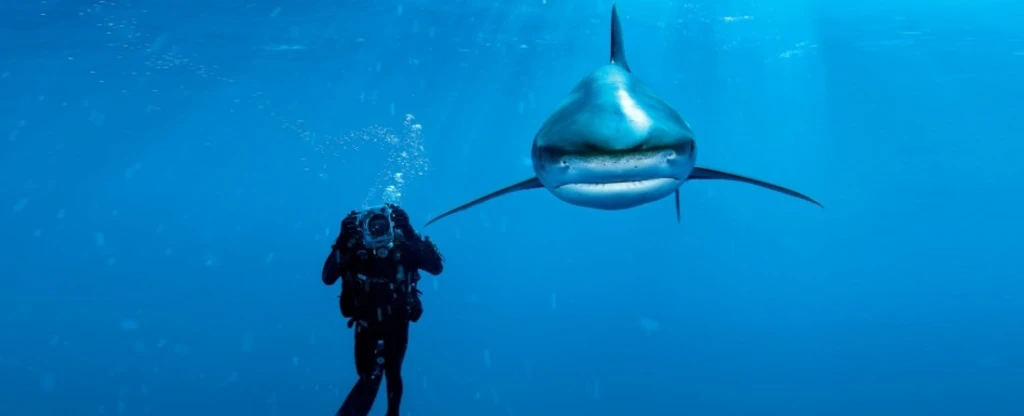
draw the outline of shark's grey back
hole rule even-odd
[[[582,153],[633,150],[640,148],[657,148],[665,145],[669,138],[692,137],[692,132],[680,114],[654,93],[646,84],[618,65],[610,64],[601,67],[579,82],[569,95],[543,124],[534,138],[534,146],[556,148],[569,153]]]

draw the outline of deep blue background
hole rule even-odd
[[[632,70],[678,109],[696,130],[701,165],[743,173],[798,189],[820,199],[827,210],[742,184],[697,181],[683,186],[683,222],[676,224],[670,199],[626,211],[606,212],[566,205],[543,191],[513,194],[426,228],[448,258],[445,274],[425,281],[426,316],[415,326],[405,367],[407,415],[1024,415],[1024,329],[1022,235],[1024,72],[1024,8],[1009,1],[901,2],[619,1]],[[0,3],[0,334],[0,415],[324,415],[332,413],[355,380],[350,332],[337,312],[336,289],[319,283],[319,269],[345,211],[381,201],[386,185],[400,186],[402,203],[418,224],[445,209],[529,176],[529,141],[547,115],[582,76],[607,61],[609,1],[227,1],[84,0]]]

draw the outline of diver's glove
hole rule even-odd
[[[423,307],[422,302],[419,295],[422,293],[418,289],[414,289],[414,293],[410,294],[410,297],[407,308],[408,317],[411,323],[416,323],[422,316],[424,311]]]
[[[351,248],[355,246],[361,235],[358,225],[358,212],[353,210],[341,221],[341,230],[338,239],[335,243],[335,249]]]
[[[440,251],[437,246],[429,237],[430,236],[425,236],[422,241],[421,248],[427,255],[435,256],[442,261],[445,259],[443,255]]]
[[[410,224],[410,220],[406,211],[395,204],[387,204],[391,209],[391,215],[394,228],[401,232],[406,239],[416,239],[417,237]]]

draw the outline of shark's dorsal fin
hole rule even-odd
[[[626,59],[622,31],[616,7],[613,3],[612,7],[611,28],[610,63],[618,66],[624,69],[628,72],[631,72]]]

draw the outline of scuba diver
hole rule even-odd
[[[387,204],[382,206],[349,213],[341,223],[341,230],[323,267],[322,280],[325,285],[332,285],[341,278],[342,287],[339,303],[342,316],[349,319],[348,328],[355,326],[355,364],[359,378],[335,416],[365,416],[369,414],[383,378],[386,377],[388,398],[387,416],[398,416],[403,390],[401,372],[408,341],[409,325],[420,320],[423,309],[417,284],[420,278],[419,269],[436,276],[443,271],[443,257],[429,237],[421,237],[410,227],[408,214],[397,205]]]

